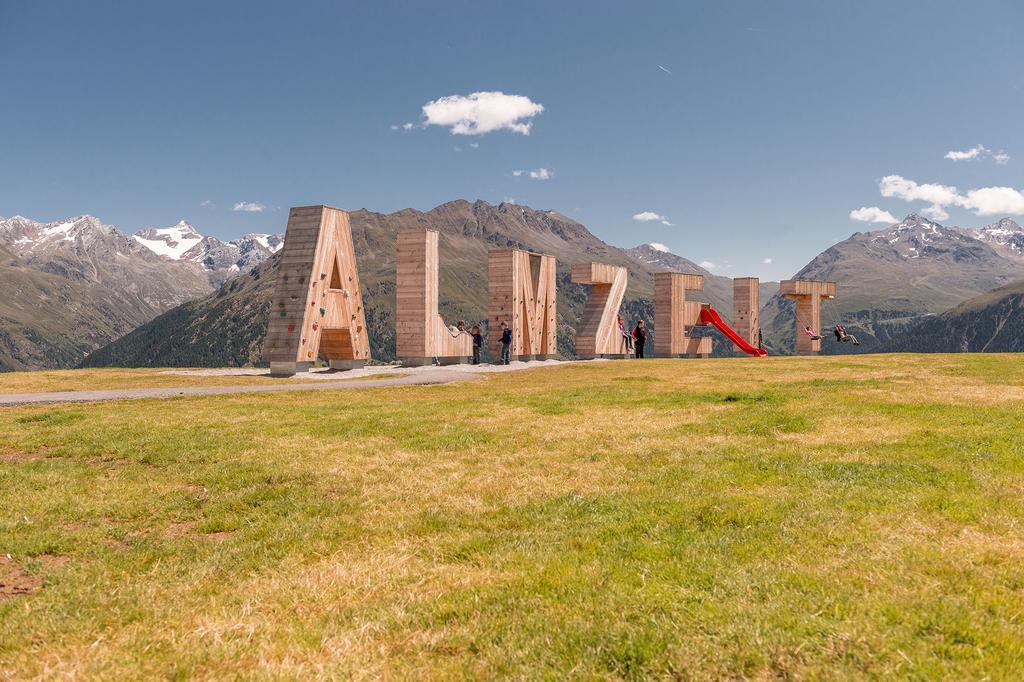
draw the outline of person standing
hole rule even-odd
[[[621,315],[617,317],[618,330],[624,341],[625,350],[627,355],[633,350],[632,343],[632,336],[625,330],[623,318],[622,319]]]
[[[501,355],[500,364],[506,365],[510,365],[510,353],[512,341],[512,333],[506,322],[502,321],[500,326],[501,328],[501,335],[500,339],[501,347]]]
[[[634,341],[635,355],[636,358],[640,359],[644,358],[644,348],[647,338],[647,333],[644,321],[640,319],[631,333]]]
[[[483,338],[480,327],[478,325],[474,325],[471,330],[473,341],[473,354],[471,364],[479,365],[481,361],[481,351],[483,344]]]

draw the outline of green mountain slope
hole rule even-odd
[[[883,350],[894,352],[1024,352],[1024,279],[968,300],[940,315],[926,319],[884,345]]]

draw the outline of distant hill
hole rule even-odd
[[[912,213],[899,223],[883,230],[856,234],[824,251],[796,274],[796,278],[834,280],[840,285],[837,299],[823,304],[822,325],[826,330],[839,320],[862,341],[861,351],[876,350],[929,315],[938,314],[968,299],[1024,277],[1024,262],[1004,255],[988,242],[974,237],[966,230],[946,227]],[[777,295],[768,301],[761,315],[764,333],[774,351],[792,352],[795,325],[792,302]],[[849,352],[851,346],[825,343],[824,352]]]
[[[589,260],[626,266],[630,281],[623,313],[631,321],[642,317],[652,323],[653,272],[672,266],[641,259],[650,248],[640,247],[628,251],[606,244],[579,223],[556,211],[535,209],[511,203],[493,204],[460,200],[447,203],[426,212],[408,209],[385,215],[361,209],[350,213],[354,242],[368,319],[372,353],[376,359],[392,359],[395,352],[395,247],[398,230],[426,227],[440,231],[440,310],[448,320],[482,321],[486,320],[487,250],[498,248],[520,248],[554,255],[558,262],[558,347],[567,357],[573,355],[575,331],[588,288],[570,283],[569,272],[571,264]],[[241,365],[261,363],[262,341],[276,274],[277,259],[271,259],[250,273],[227,281],[216,293],[170,311],[86,358],[85,366]],[[707,293],[694,298],[711,301],[728,316],[731,311],[731,286],[728,279],[701,272],[710,278]],[[731,352],[721,342],[718,352]],[[661,252],[660,257],[680,257]]]
[[[885,344],[881,350],[889,352],[1024,352],[1024,279],[968,300],[939,315],[927,318]]]
[[[211,288],[202,269],[165,261],[109,225],[89,215],[43,224],[20,216],[0,220],[0,371],[44,367],[69,367],[77,365],[85,355],[178,304],[208,293]]]

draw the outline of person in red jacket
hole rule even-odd
[[[632,337],[634,341],[635,355],[636,358],[640,359],[644,358],[644,347],[648,336],[643,319],[639,320],[634,328],[632,332]]]

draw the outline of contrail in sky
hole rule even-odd
[[[659,64],[658,63],[657,67],[666,73],[670,75],[673,75],[672,71],[671,71],[665,67]]]

